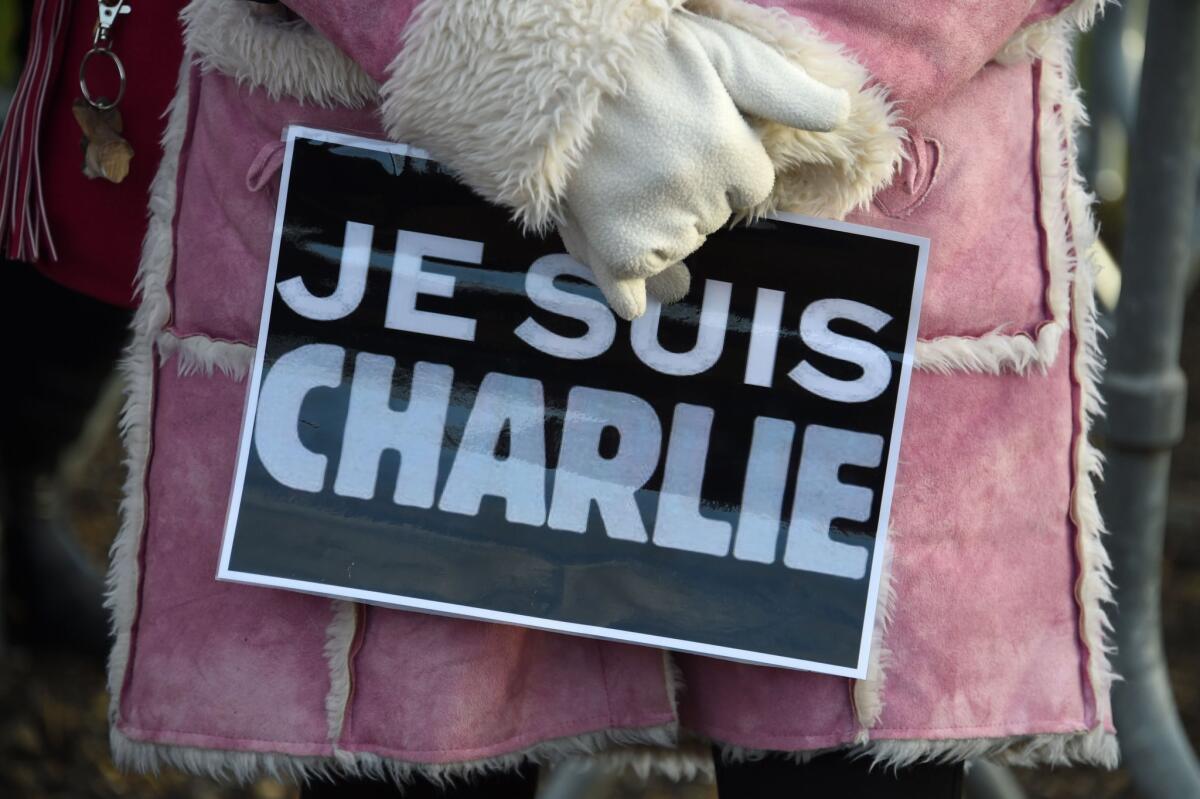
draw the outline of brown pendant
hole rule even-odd
[[[81,97],[72,104],[73,114],[82,131],[81,147],[84,153],[83,172],[88,178],[102,178],[113,183],[121,183],[128,174],[134,152],[132,147],[122,135],[123,125],[121,114],[116,107],[105,110],[98,110]]]

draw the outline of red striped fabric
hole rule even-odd
[[[64,39],[62,33],[69,0],[35,0],[29,27],[29,46],[25,67],[16,89],[0,138],[0,249],[11,260],[37,261],[43,242],[51,259],[58,259],[48,220],[42,181],[38,145],[49,84],[62,54]]]

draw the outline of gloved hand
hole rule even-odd
[[[755,207],[771,194],[775,172],[765,149],[743,113],[803,130],[830,131],[846,121],[850,102],[847,92],[819,83],[771,47],[735,26],[677,9],[666,26],[663,47],[644,53],[628,76],[624,93],[603,98],[586,151],[566,186],[560,233],[569,252],[592,269],[598,285],[616,313],[627,320],[638,317],[646,310],[647,291],[663,302],[674,302],[686,295],[691,277],[682,261],[737,212]]]

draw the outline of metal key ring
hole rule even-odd
[[[116,107],[122,101],[126,88],[126,73],[123,63],[116,53],[107,47],[95,46],[84,55],[79,68],[79,86],[85,100],[90,106],[98,111],[106,111]],[[116,98],[111,101],[107,101],[102,98],[96,100],[88,89],[85,72],[88,63],[95,54],[103,54],[111,60],[116,68],[119,80],[119,87]]]

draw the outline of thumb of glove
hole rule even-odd
[[[678,21],[689,28],[707,54],[726,90],[739,111],[799,129],[823,132],[831,131],[844,124],[849,115],[850,99],[847,92],[819,82],[768,44],[725,22],[686,12]]]
[[[569,254],[590,269],[600,290],[615,313],[629,322],[645,313],[647,305],[647,282],[645,278],[635,277],[618,277],[610,265],[596,252],[580,229],[570,217],[559,224],[559,234]]]

